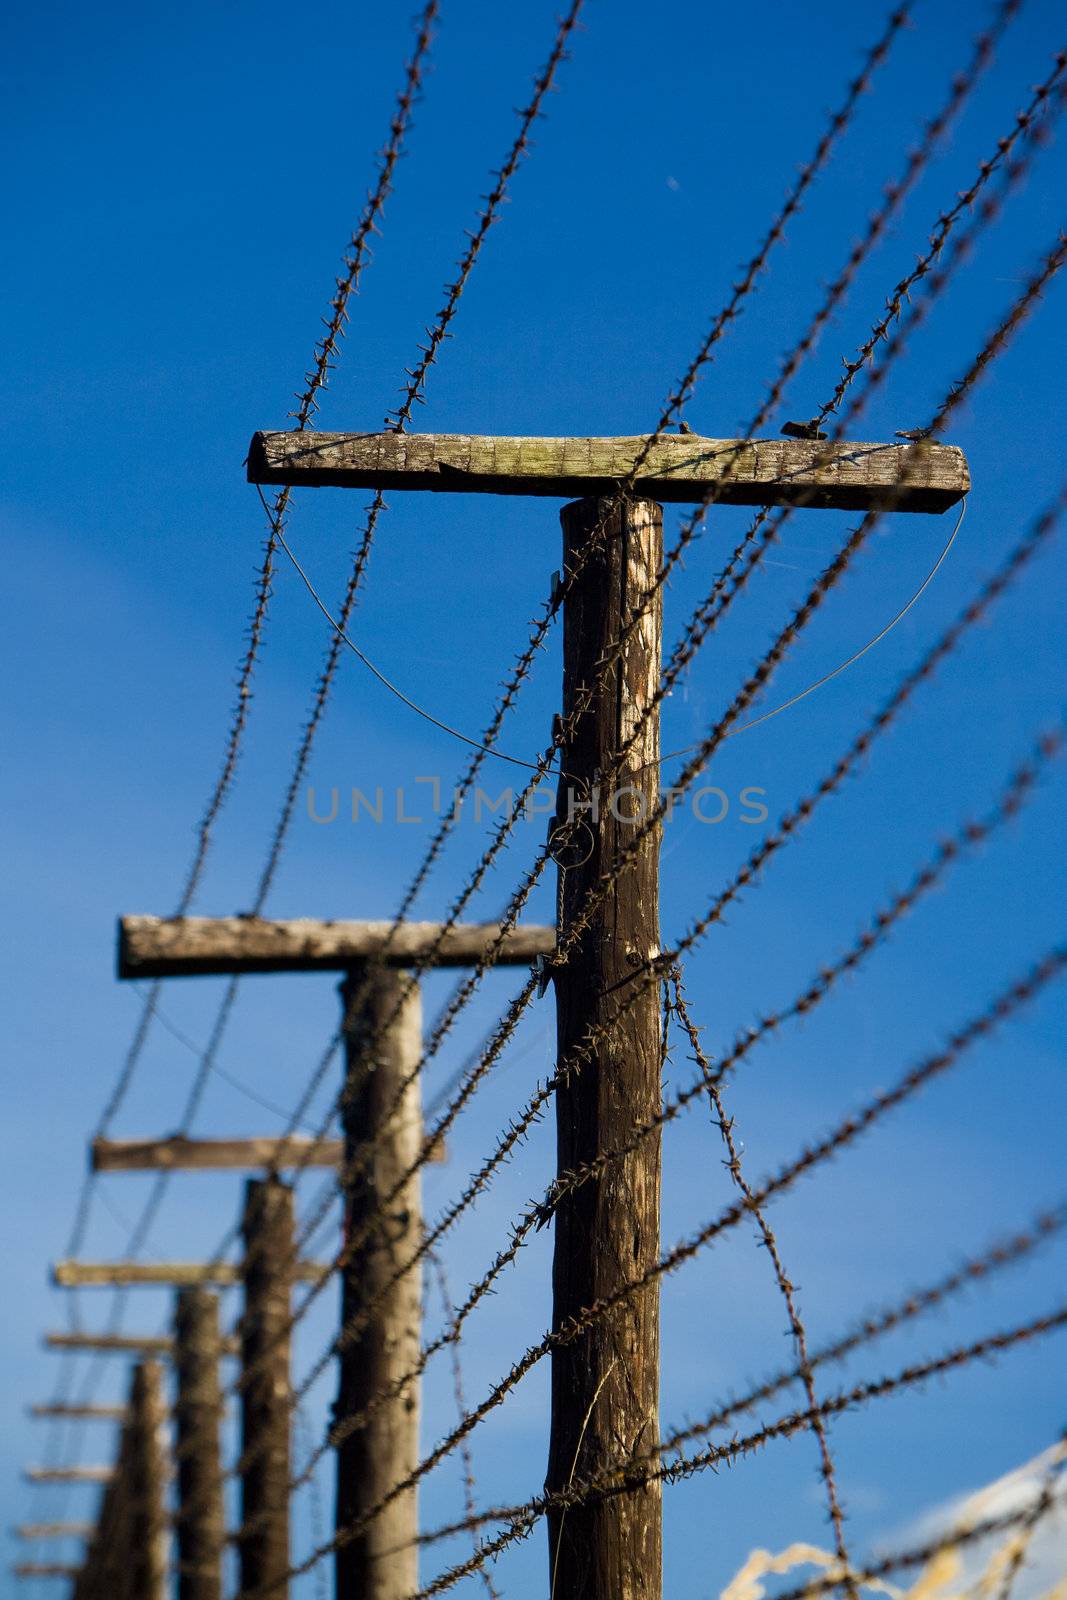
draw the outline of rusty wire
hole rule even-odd
[[[459,1450],[462,1477],[465,1517],[469,1521],[477,1516],[477,1493],[470,1442],[466,1438]],[[459,1343],[453,1343],[451,1347],[453,1394],[458,1418],[463,1418],[467,1409]],[[439,1255],[434,1255],[431,1260],[437,1279],[445,1322],[451,1322],[455,1309],[448,1282],[447,1271],[443,1258]],[[478,1572],[488,1600],[502,1600],[488,1572],[482,1567]],[[478,1539],[474,1536],[474,1550],[478,1551]]]
[[[346,252],[344,277],[338,279],[324,336],[317,344],[295,419],[297,431],[306,429],[316,413],[348,316],[347,308],[368,258],[368,244],[392,187],[392,178],[411,122],[440,0],[428,0],[420,19],[415,45],[399,92],[387,142],[378,159],[378,176]],[[292,494],[288,486],[280,491],[268,513],[270,526],[257,582],[247,644],[238,669],[236,706],[225,743],[222,768],[197,828],[196,849],[174,915],[184,915],[192,903],[204,871],[214,826],[233,785],[252,700],[251,681],[260,653],[271,593],[277,545]],[[145,1047],[164,983],[156,979],[148,990],[138,1024],[117,1081],[92,1136],[103,1137],[124,1102]],[[187,1124],[199,1104],[237,994],[233,983],[226,992],[185,1107],[182,1126]],[[90,1170],[83,1181],[65,1254],[77,1256],[87,1229],[96,1174]],[[166,1193],[169,1173],[159,1174],[127,1245],[131,1254],[140,1249]],[[118,1327],[123,1314],[125,1295],[114,1296],[109,1328]],[[76,1295],[70,1299],[72,1325],[78,1324]],[[96,1368],[90,1368],[85,1392],[94,1385]]]
[[[884,339],[889,342],[881,365],[868,374],[868,384],[830,431],[831,442],[843,437],[849,424],[858,418],[903,351],[907,340],[926,318],[934,298],[943,291],[956,268],[966,259],[980,233],[994,221],[1007,194],[1023,180],[1036,149],[1036,131],[1043,126],[1038,120],[1047,110],[1049,100],[1067,69],[1067,53],[1062,53],[1046,81],[1038,87],[1027,107],[1017,117],[1012,135],[999,141],[994,156],[980,164],[978,177],[966,193],[966,203],[943,214],[913,272],[898,284],[888,303],[888,313],[876,326],[869,347]],[[706,596],[695,609],[677,644],[673,648],[647,717],[661,704],[761,562],[768,547],[777,541],[784,523],[805,504],[802,497],[796,505],[758,511]],[[1005,167],[1002,195],[984,203],[963,234],[954,238],[947,262],[943,254],[953,228],[995,174],[1019,139],[1025,139],[1024,154]],[[929,300],[911,303],[910,289],[929,277]],[[1064,105],[1062,86],[1049,114],[1058,114]],[[845,389],[840,385],[826,408],[838,404]],[[902,317],[906,318],[890,341],[888,329]],[[849,377],[851,383],[862,366],[861,362]]]
[[[575,0],[557,30],[549,60],[536,82],[532,101],[520,114],[520,126],[496,182],[486,201],[454,282],[447,289],[446,302],[433,329],[428,331],[430,342],[412,376],[394,421],[398,428],[409,419],[415,403],[421,399],[427,373],[455,315],[459,301],[488,232],[503,205],[509,183],[529,148],[529,134],[566,54],[566,45],[585,0]],[[340,633],[333,634],[298,748],[278,819],[249,914],[260,915],[273,883],[295,809],[296,801],[342,655],[343,641]],[[199,1105],[236,996],[239,980],[236,976],[228,985],[212,1035],[184,1111],[182,1127],[187,1126]],[[340,629],[344,629],[354,606],[369,557],[376,525],[385,503],[380,491],[372,502],[339,612]],[[318,351],[324,380],[344,319],[328,325],[327,334]],[[340,1032],[333,1040],[312,1081],[312,1093],[326,1071],[340,1041]],[[219,1249],[226,1249],[236,1234],[231,1228]],[[306,1090],[300,1108],[306,1107],[309,1097]]]
[[[722,1095],[721,1077],[713,1072],[700,1040],[700,1033],[692,1020],[684,993],[681,969],[676,963],[669,976],[673,995],[672,1009],[682,1025],[688,1040],[693,1060],[698,1067],[705,1085],[713,1114],[727,1152],[726,1165],[733,1183],[745,1200],[772,1265],[776,1284],[785,1306],[818,1447],[820,1472],[824,1486],[836,1555],[846,1569],[851,1565],[844,1532],[844,1517],[826,1421],[819,1413],[806,1329],[800,1314],[795,1286],[786,1272],[777,1238],[745,1175],[733,1131],[735,1122],[727,1113]],[[856,1587],[850,1583],[847,1589],[854,1600],[858,1600]]]

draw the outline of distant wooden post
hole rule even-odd
[[[168,1538],[165,1504],[166,1466],[162,1433],[165,1415],[161,1366],[155,1362],[143,1362],[135,1368],[130,1392],[128,1433],[129,1453],[126,1490],[129,1503],[129,1557],[131,1594],[139,1600],[165,1600]]]
[[[381,1216],[381,1204],[416,1160],[423,1138],[420,1085],[416,1070],[422,1051],[420,991],[411,975],[378,965],[354,969],[342,985],[346,1055],[346,1084],[341,1106],[346,1160],[343,1175],[346,1237],[358,1239],[367,1219]],[[421,1319],[421,1273],[408,1272],[383,1293],[398,1268],[412,1258],[422,1237],[421,1182],[416,1173],[392,1200],[388,1217],[349,1256],[342,1277],[342,1327],[377,1301],[372,1318],[357,1336],[342,1343],[336,1417],[356,1414],[415,1366],[419,1352]],[[367,1425],[342,1441],[337,1450],[336,1522],[339,1530],[357,1521],[414,1469],[418,1462],[419,1390],[415,1382],[376,1409]],[[336,1594],[366,1600],[401,1600],[417,1590],[417,1491],[413,1488],[397,1498],[356,1538],[344,1544],[336,1553]]]
[[[565,1064],[584,1044],[591,1029],[603,1034],[556,1094],[558,1170],[565,1172],[626,1141],[635,1126],[660,1109],[661,1030],[657,986],[650,985],[618,1023],[613,1016],[659,950],[658,889],[659,829],[655,829],[610,891],[556,974],[558,1061]],[[578,819],[577,832],[560,846],[561,941],[600,877],[658,802],[659,716],[652,715],[619,773],[608,782],[618,752],[659,685],[661,655],[661,608],[658,598],[562,748],[557,822]],[[553,1353],[551,1438],[547,1488],[554,1491],[658,1440],[659,1290],[654,1283]],[[573,570],[597,530],[600,540],[564,603],[564,719],[572,712],[660,567],[663,517],[656,503],[586,500],[569,505],[562,512],[565,572]],[[555,1215],[553,1326],[557,1328],[652,1267],[659,1254],[660,1147],[654,1137],[561,1201]],[[553,1600],[656,1600],[661,1592],[661,1494],[657,1483],[549,1516],[550,1577]]]
[[[165,1501],[166,1469],[163,1440],[164,1410],[161,1366],[155,1361],[143,1361],[133,1368],[126,1419],[120,1438],[115,1467],[106,1474],[107,1487],[103,1496],[95,1529],[74,1587],[74,1600],[165,1600],[168,1540]]]
[[[289,1483],[291,1472],[290,1413],[290,1340],[287,1330],[290,1308],[294,1246],[294,1210],[292,1189],[276,1179],[248,1181],[243,1222],[244,1251],[244,1303],[241,1327],[242,1369],[245,1380],[241,1392],[241,1527],[238,1533],[241,1591],[254,1592],[265,1587],[276,1600],[287,1600],[290,1558]]]
[[[175,1368],[177,1389],[174,1415],[178,1497],[176,1513],[178,1600],[220,1600],[222,1587],[222,1559],[225,1537],[219,1433],[222,1413],[220,1374],[221,1345],[218,1296],[199,1288],[184,1289],[177,1295],[175,1321]]]

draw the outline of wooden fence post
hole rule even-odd
[[[165,1495],[167,1472],[163,1433],[166,1413],[163,1392],[163,1368],[158,1362],[146,1361],[135,1367],[130,1396],[128,1487],[130,1592],[138,1600],[165,1600],[166,1591],[168,1540]]]
[[[658,894],[659,828],[650,831],[556,973],[558,1060],[564,1064],[595,1030],[597,1040],[556,1094],[558,1170],[562,1173],[624,1142],[636,1124],[659,1110],[661,1090],[661,1028],[657,984],[649,985],[619,1022],[614,1015],[659,951]],[[659,718],[653,713],[616,776],[610,777],[617,753],[659,686],[662,610],[658,596],[614,667],[606,673],[561,751],[557,825],[575,817],[579,825],[560,845],[560,941],[598,880],[659,799]],[[657,1282],[626,1300],[582,1335],[553,1351],[549,1489],[556,1490],[658,1440],[659,1296]],[[662,551],[662,511],[656,503],[585,499],[562,511],[565,572],[573,571],[597,529],[599,540],[564,603],[564,718],[568,717],[657,573]],[[563,1199],[556,1210],[553,1279],[555,1328],[642,1274],[659,1258],[660,1147],[656,1136]],[[554,1600],[655,1600],[661,1595],[661,1498],[659,1484],[638,1484],[632,1492],[549,1514],[550,1588]]]
[[[342,1172],[346,1237],[355,1238],[418,1155],[423,1139],[420,1083],[415,1071],[422,1049],[420,990],[410,973],[374,964],[352,970],[341,986],[346,1050],[346,1085],[342,1108],[346,1160]],[[341,1346],[337,1417],[357,1412],[414,1366],[419,1353],[421,1318],[421,1273],[417,1268],[384,1291],[397,1268],[411,1258],[421,1240],[421,1183],[418,1174],[410,1177],[391,1203],[389,1216],[347,1260],[342,1277],[342,1324],[378,1301],[367,1326]],[[373,1507],[399,1480],[411,1473],[418,1461],[419,1388],[416,1381],[379,1407],[366,1425],[341,1442],[337,1452],[337,1528],[344,1528]],[[417,1590],[417,1491],[413,1488],[397,1498],[361,1535],[337,1550],[336,1594],[361,1600],[401,1600]],[[399,1096],[399,1109],[387,1115]]]
[[[176,1389],[175,1420],[178,1502],[176,1511],[178,1600],[221,1600],[223,1547],[225,1534],[219,1433],[222,1413],[220,1377],[221,1343],[218,1295],[197,1287],[178,1292],[174,1325]]]
[[[292,1189],[275,1178],[248,1181],[243,1221],[244,1259],[244,1303],[241,1327],[241,1358],[244,1381],[241,1392],[241,1451],[244,1464],[241,1476],[240,1585],[243,1592],[266,1587],[277,1600],[287,1600],[290,1557],[289,1520],[289,1482],[291,1474],[290,1419],[290,1338],[285,1329],[289,1318],[295,1247]]]

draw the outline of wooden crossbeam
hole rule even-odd
[[[92,1404],[65,1404],[52,1403],[31,1405],[28,1413],[35,1418],[58,1418],[108,1421],[121,1423],[128,1418],[128,1409],[124,1406],[116,1406]]]
[[[81,1483],[109,1483],[114,1475],[114,1468],[107,1466],[74,1466],[32,1467],[25,1470],[25,1478],[31,1483],[58,1482]]]
[[[333,1138],[319,1140],[301,1136],[275,1137],[265,1136],[242,1139],[194,1140],[178,1135],[163,1139],[94,1140],[91,1146],[91,1166],[94,1171],[175,1170],[251,1170],[268,1167],[279,1170],[289,1167],[338,1167],[343,1157],[343,1141]],[[441,1138],[434,1146],[428,1160],[437,1164],[446,1160],[446,1142]]]
[[[342,1141],[334,1138],[320,1140],[295,1136],[276,1138],[268,1136],[239,1139],[190,1139],[179,1135],[161,1139],[94,1139],[91,1148],[91,1166],[94,1171],[171,1170],[244,1170],[265,1167],[337,1167],[342,1157]]]
[[[442,931],[438,923],[407,923],[399,925],[383,921],[325,921],[310,919],[279,921],[243,917],[162,919],[148,916],[126,916],[119,923],[118,977],[135,978],[299,971],[348,970],[364,962],[380,959],[390,966],[405,967],[429,957]],[[475,966],[499,935],[499,924],[463,924],[447,930],[433,958],[434,967]],[[556,945],[554,928],[532,926],[515,928],[507,936],[496,959],[498,965],[529,965],[540,955],[550,954]]]
[[[143,1286],[190,1287],[209,1285],[223,1287],[240,1284],[244,1278],[240,1263],[160,1262],[116,1261],[112,1262],[68,1261],[56,1262],[51,1276],[56,1287]],[[313,1281],[331,1270],[330,1263],[297,1262],[292,1273],[296,1281]]]
[[[58,1522],[17,1525],[13,1530],[16,1536],[26,1541],[55,1538],[90,1538],[94,1531],[94,1525],[90,1523]]]
[[[66,1351],[70,1350],[117,1354],[130,1354],[146,1357],[155,1356],[168,1359],[174,1354],[174,1341],[166,1336],[104,1334],[83,1332],[71,1333],[47,1333],[42,1340],[46,1349]],[[223,1340],[222,1353],[226,1355],[238,1355],[240,1351],[239,1341],[233,1336]]]
[[[610,496],[629,475],[649,437],[593,438],[545,438],[381,433],[276,432],[256,432],[249,448],[247,476],[253,483],[566,497]],[[785,439],[738,441],[687,435],[666,436],[651,447],[634,485],[635,496],[663,502],[700,502],[714,486],[720,503],[748,505],[799,505],[863,511],[879,506],[910,512],[940,512],[955,504],[970,487],[969,467],[960,448],[932,443],[831,442]]]

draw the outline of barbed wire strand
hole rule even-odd
[[[649,1450],[623,1457],[601,1473],[549,1494],[538,1495],[522,1505],[500,1508],[478,1515],[477,1526],[487,1521],[508,1521],[509,1527],[497,1537],[481,1543],[477,1552],[418,1591],[414,1600],[425,1600],[450,1588],[519,1539],[525,1538],[548,1510],[602,1500],[630,1492],[636,1483],[661,1482],[669,1486],[704,1471],[741,1460],[777,1438],[786,1438],[813,1425],[812,1407],[803,1407],[728,1442],[652,1467],[649,1462],[676,1449],[671,1435]],[[1009,1329],[957,1347],[931,1360],[911,1364],[897,1373],[875,1380],[867,1380],[827,1398],[815,1408],[823,1418],[837,1416],[856,1407],[920,1385],[935,1377],[1018,1347],[1067,1326],[1067,1306]],[[358,1536],[353,1530],[341,1529],[327,1548],[317,1552],[288,1576],[301,1575],[348,1538]],[[241,1596],[238,1600],[259,1600],[274,1591],[266,1586]]]
[[[477,1493],[470,1442],[466,1438],[459,1450],[465,1512],[468,1520],[476,1516]],[[463,1418],[467,1409],[459,1341],[450,1346],[454,1400],[458,1419]],[[437,1280],[445,1323],[450,1323],[455,1315],[455,1308],[449,1287],[446,1267],[442,1255],[432,1255],[431,1261]],[[488,1600],[502,1600],[484,1566],[478,1570]],[[473,1548],[478,1549],[477,1537]]]
[[[490,952],[490,958],[483,962],[469,980],[460,989],[459,1004],[454,1007],[450,1017],[443,1018],[443,1026],[435,1029],[429,1045],[425,1051],[419,1065],[419,1071],[438,1046],[445,1030],[465,999],[472,993],[474,988],[480,980],[482,974],[492,963],[492,952]],[[820,315],[825,320],[834,302],[834,296],[843,293],[849,281],[849,273],[847,270],[839,279]],[[947,124],[947,113],[929,125],[927,139],[928,143],[941,134]],[[978,64],[986,58],[992,42],[988,40],[983,45],[981,42],[975,53],[975,65],[972,71],[977,72]],[[321,1202],[319,1206],[313,1213],[307,1230],[314,1230],[318,1225],[323,1214]],[[960,97],[968,90],[962,79],[957,79],[954,84],[954,92],[957,97],[956,104],[960,103]],[[850,270],[854,271],[864,252],[855,249],[850,259]],[[1012,6],[1001,8],[998,14],[1000,23],[1006,22],[1012,13]],[[912,175],[914,176],[925,156],[914,156],[911,165]],[[872,224],[868,237],[871,243],[877,236],[880,227]],[[498,832],[497,846],[507,833],[507,822]],[[309,1306],[311,1301],[320,1290],[314,1288],[305,1302],[305,1308]],[[809,348],[815,334],[809,331],[805,348]],[[459,913],[454,909],[449,921],[443,928],[451,927],[453,919]],[[403,915],[411,901],[405,900],[399,915]],[[507,930],[505,925],[496,947],[500,945]],[[772,396],[782,390],[780,382],[777,391],[772,390]],[[902,198],[902,190],[898,189],[896,199]],[[551,758],[551,751],[545,763],[545,769]],[[475,886],[473,884],[467,892],[472,893]],[[517,918],[518,909],[514,908],[514,917]],[[479,747],[479,756],[485,748]],[[792,360],[795,368],[796,356]],[[454,820],[456,811],[451,814]],[[786,372],[792,370],[787,366]],[[763,412],[757,420],[761,420]],[[440,937],[444,937],[444,929]],[[509,925],[514,925],[514,920]]]
[[[395,107],[388,141],[378,158],[378,176],[346,252],[344,275],[338,279],[324,336],[318,342],[295,417],[295,431],[304,431],[315,417],[348,321],[348,303],[355,292],[369,255],[369,241],[392,188],[393,177],[410,124],[441,0],[429,0],[419,20],[416,42]],[[204,872],[214,826],[224,806],[235,777],[252,697],[251,680],[259,657],[271,594],[276,549],[291,497],[291,486],[282,487],[269,511],[270,529],[257,582],[247,646],[238,668],[236,705],[225,743],[221,770],[196,830],[196,847],[174,915],[183,916],[191,906]],[[118,1078],[92,1136],[104,1137],[123,1103],[144,1048],[164,982],[156,979],[147,993],[142,1014]],[[80,1205],[65,1251],[75,1257],[81,1245],[88,1219],[87,1204]]]
[[[714,1075],[689,1010],[684,990],[681,968],[676,964],[671,970],[669,979],[673,995],[672,1008],[684,1029],[692,1057],[704,1080],[713,1116],[719,1129],[727,1154],[726,1166],[732,1182],[746,1202],[772,1265],[776,1285],[783,1300],[809,1406],[813,1413],[813,1426],[819,1454],[819,1468],[824,1488],[836,1555],[847,1570],[851,1563],[844,1532],[844,1517],[826,1423],[822,1417],[814,1415],[818,1404],[809,1353],[807,1332],[798,1307],[796,1289],[786,1272],[777,1238],[745,1175],[733,1131],[735,1122],[728,1116],[722,1095],[721,1080]],[[850,1582],[847,1591],[856,1600],[859,1594]]]

